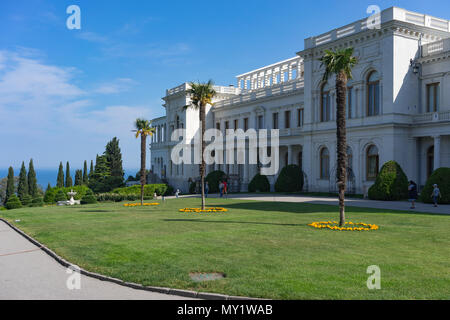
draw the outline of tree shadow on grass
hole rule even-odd
[[[181,222],[208,223],[213,223],[234,224],[244,224],[265,225],[285,226],[296,227],[308,227],[307,224],[291,224],[287,223],[285,224],[281,223],[263,222],[241,221],[233,221],[215,220],[193,219],[163,219],[163,221],[170,222]]]

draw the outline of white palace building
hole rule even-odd
[[[206,109],[206,128],[229,129],[279,129],[279,155],[280,171],[287,163],[300,165],[305,175],[305,190],[331,192],[335,191],[336,149],[335,94],[334,77],[325,86],[322,81],[324,69],[318,60],[327,49],[354,47],[358,63],[353,71],[353,79],[348,82],[347,131],[349,163],[348,192],[365,194],[374,181],[382,165],[389,160],[397,161],[410,179],[423,187],[428,176],[438,167],[450,167],[450,21],[393,7],[381,12],[381,23],[377,28],[369,27],[367,18],[304,40],[304,49],[291,58],[237,76],[237,86],[214,86],[217,93],[213,106]],[[189,84],[185,83],[167,91],[164,99],[165,117],[154,119],[152,124],[157,130],[151,141],[151,169],[155,174],[183,192],[188,192],[189,178],[198,179],[200,166],[185,164],[174,165],[171,160],[171,150],[177,142],[170,141],[171,133],[178,128],[186,129],[186,137],[191,140],[199,128],[198,110],[183,108],[190,103],[187,92]],[[247,191],[248,184],[258,171],[259,165],[239,164],[217,164],[207,166],[207,173],[219,169],[233,177],[236,191]],[[268,177],[273,189],[277,175]]]

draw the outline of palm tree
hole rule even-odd
[[[141,168],[140,172],[141,194],[141,205],[143,205],[144,197],[144,187],[146,183],[146,170],[145,166],[146,162],[146,139],[148,135],[152,136],[155,131],[155,128],[151,127],[151,121],[139,118],[135,122],[135,130],[132,131],[136,133],[136,138],[141,137]]]
[[[325,54],[320,60],[323,66],[325,66],[325,72],[322,81],[327,82],[332,73],[336,75],[336,119],[337,129],[336,133],[337,137],[337,166],[336,177],[339,194],[340,220],[339,226],[343,226],[345,223],[345,196],[347,172],[346,173],[347,163],[346,121],[346,104],[347,86],[348,80],[352,78],[352,68],[356,65],[357,60],[353,55],[354,50],[352,47],[344,49],[339,49],[335,51],[325,50]]]
[[[201,129],[200,134],[201,153],[200,176],[201,180],[202,210],[206,209],[205,208],[205,192],[204,188],[205,172],[206,164],[203,156],[205,148],[205,145],[203,139],[205,131],[205,109],[208,104],[212,106],[213,105],[212,100],[216,94],[216,92],[213,87],[213,83],[211,79],[206,83],[190,83],[190,89],[186,91],[189,95],[191,100],[191,104],[185,107],[191,107],[195,109],[199,109],[199,117]]]

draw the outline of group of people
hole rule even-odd
[[[418,198],[418,192],[417,185],[413,180],[409,181],[408,192],[408,196],[409,200],[412,204],[411,205],[411,209],[415,209],[415,203]],[[437,207],[438,201],[441,196],[440,189],[439,189],[437,184],[433,184],[433,190],[431,194],[431,197],[433,200],[434,207]]]

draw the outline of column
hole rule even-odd
[[[440,147],[441,137],[438,135],[433,137],[434,139],[434,170],[440,168]]]

